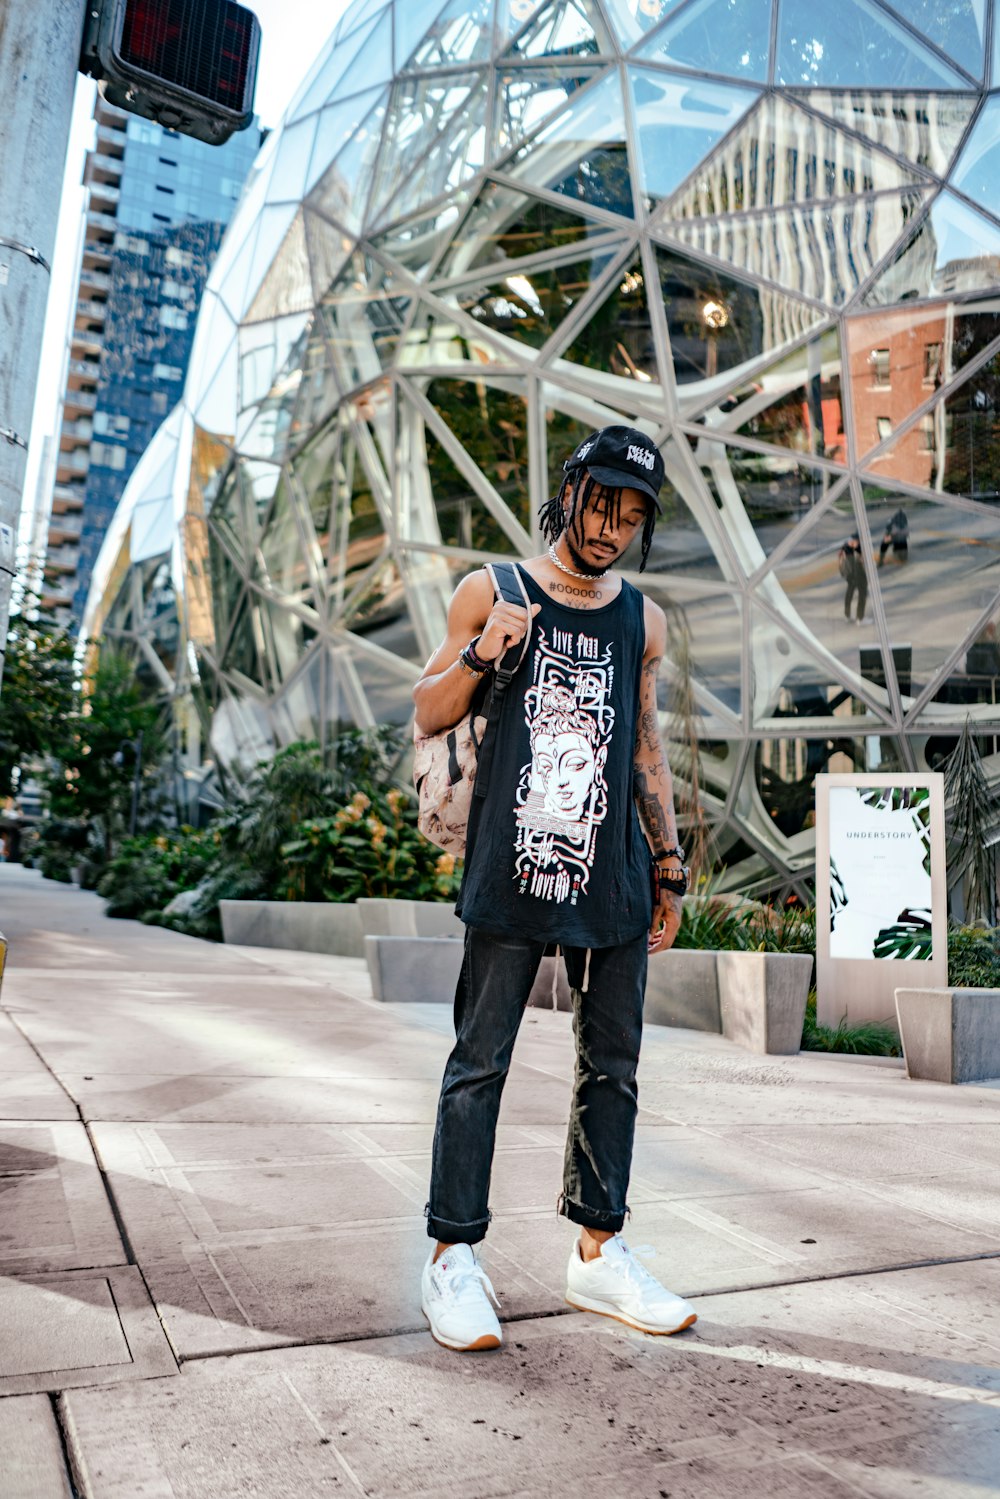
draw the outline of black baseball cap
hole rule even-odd
[[[610,488],[633,488],[651,498],[660,512],[658,496],[665,474],[664,460],[652,439],[638,429],[622,425],[604,427],[587,437],[564,464],[564,471],[569,474],[584,467],[597,482]]]

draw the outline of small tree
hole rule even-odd
[[[945,792],[950,814],[948,844],[950,871],[954,879],[964,879],[966,914],[970,920],[982,919],[992,926],[996,917],[996,865],[994,849],[989,842],[1000,816],[1000,807],[987,781],[976,741],[967,718],[961,735],[945,766]]]
[[[66,744],[49,779],[50,804],[54,815],[93,823],[101,833],[106,860],[111,858],[116,844],[128,826],[137,769],[134,747],[142,735],[140,792],[149,785],[163,752],[163,741],[158,729],[160,706],[145,696],[129,656],[103,648],[95,671],[71,719]]]
[[[6,643],[3,678],[0,690],[0,798],[14,791],[14,773],[28,763],[61,753],[65,747],[79,698],[72,641],[48,619],[30,619],[23,612],[12,619]]]

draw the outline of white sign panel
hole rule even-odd
[[[932,956],[931,820],[929,786],[836,787],[829,788],[830,868],[830,958],[929,961]]]
[[[895,1021],[895,987],[937,988],[947,984],[947,884],[945,858],[943,775],[939,773],[820,774],[816,778],[817,1017],[824,1024],[835,1026],[840,1022]]]

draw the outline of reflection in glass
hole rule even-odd
[[[430,69],[437,65],[486,60],[492,49],[492,0],[453,0],[440,11],[438,0],[434,0],[427,14],[415,17],[410,5],[396,5],[396,28],[409,24],[409,34],[401,44],[397,37],[397,50],[402,58],[401,65],[408,70]]]
[[[994,94],[987,99],[955,166],[951,178],[953,184],[968,196],[976,200],[993,213],[997,211],[997,183],[1000,172],[1000,99]]]
[[[708,254],[790,290],[837,308],[849,299],[901,236],[926,197],[924,193],[911,189],[821,204],[665,223],[664,232],[693,252]]]
[[[606,372],[618,379],[638,382],[643,385],[659,383],[659,374],[646,296],[644,271],[639,257],[615,276],[609,296],[593,311],[585,327],[565,352],[565,359],[573,364]]]
[[[626,135],[621,86],[617,73],[612,73],[574,97],[560,115],[514,155],[507,169],[526,185],[544,187],[626,218],[635,215],[625,139]]]
[[[723,525],[748,575],[754,572],[784,539],[822,503],[838,480],[835,474],[789,457],[703,440],[698,441],[696,456],[703,475],[723,519]]]
[[[516,38],[506,54],[513,58],[539,58],[547,56],[583,56],[614,51],[599,11],[584,0],[552,0],[538,12],[534,20]]]
[[[577,63],[573,67],[553,65],[546,67],[506,67],[496,77],[495,131],[497,151],[502,154],[513,148],[555,111],[565,104],[566,100],[595,77],[595,71]]]
[[[981,514],[930,501],[919,501],[890,488],[864,485],[869,547],[874,558],[892,647],[906,652],[907,698],[917,696],[936,676],[962,640],[974,636],[977,622],[994,603],[1000,617],[1000,542],[995,517],[984,509]],[[996,702],[994,683],[978,681],[986,652],[974,652],[971,665],[964,655],[946,682],[934,693],[938,703],[975,705]]]
[[[756,440],[841,463],[848,459],[842,407],[839,333],[835,327],[813,337],[784,358],[755,373],[752,380],[736,389],[710,425]]]
[[[902,89],[955,89],[964,86],[960,75],[883,10],[866,0],[839,0],[836,9],[817,7],[812,0],[782,0],[779,10],[776,82],[793,86],[855,87],[869,85]]]
[[[480,326],[535,349],[541,348],[580,299],[588,293],[593,282],[599,280],[614,254],[610,249],[602,252],[592,251],[589,257],[542,269],[520,268],[498,281],[453,288],[441,293],[447,301],[453,301]]]
[[[641,185],[649,208],[676,190],[755,102],[758,96],[755,90],[632,66],[627,70],[636,122]]]
[[[790,684],[783,693],[774,717],[792,719],[801,715],[814,717],[817,709],[831,720],[829,738],[769,738],[759,742],[754,753],[753,768],[756,792],[777,833],[789,839],[815,825],[815,778],[817,774],[893,773],[903,770],[896,740],[877,733],[855,738],[850,714],[843,711],[848,703],[837,703],[838,694],[829,700],[804,681]]]
[[[660,277],[660,289],[667,318],[675,377],[679,385],[713,380],[722,373],[788,343],[822,319],[822,312],[771,290],[729,276],[705,264],[658,246],[655,251]]]
[[[528,466],[527,403],[518,383],[479,380],[472,382],[435,379],[427,387],[426,395],[452,432],[524,529],[530,530]]]
[[[834,119],[898,156],[938,175],[945,174],[979,100],[974,96],[930,94],[908,95],[886,88],[870,88],[839,92],[811,89],[802,96],[809,106]]]
[[[945,297],[983,290],[1000,285],[1000,227],[945,191],[932,204],[930,210],[887,268],[878,276],[862,300],[870,307],[920,298]]]
[[[383,94],[361,123],[354,129],[348,141],[329,167],[311,196],[315,208],[351,232],[359,230],[378,151],[387,107],[387,95]]]
[[[892,0],[893,8],[917,29],[953,58],[975,78],[981,79],[983,71],[986,21],[986,7],[977,0]]]
[[[410,181],[414,173],[426,170],[428,142],[448,130],[457,116],[475,116],[476,110],[470,96],[482,77],[477,73],[448,74],[440,76],[401,79],[393,85],[370,203],[370,214],[377,218],[401,184]],[[429,190],[424,196],[425,201],[438,195]],[[463,117],[463,127],[468,128],[468,120]]]
[[[714,699],[737,716],[741,713],[742,652],[741,647],[742,623],[740,604],[729,594],[700,590],[693,596],[673,587],[667,575],[646,572],[642,576],[642,590],[665,610],[668,622],[667,662],[659,684],[660,707],[668,713],[677,704],[669,686],[670,677],[678,671],[691,673],[697,682],[705,684]]]
[[[960,494],[974,472],[978,453],[981,485],[989,477],[988,449],[992,444],[992,424],[989,419],[995,382],[991,366],[973,380],[964,396],[960,392],[933,407],[930,413],[896,440],[886,452],[869,460],[863,456],[908,420],[913,411],[948,385],[967,363],[1000,336],[1000,297],[955,307],[944,301],[917,309],[895,309],[866,314],[846,320],[856,449],[866,467],[904,482]],[[972,449],[972,464],[962,465],[958,449],[967,453]],[[953,429],[957,414],[959,431]]]
[[[382,198],[377,208],[373,203],[372,220],[379,223],[400,218],[408,213],[422,209],[426,203],[456,188],[483,165],[486,153],[485,109],[488,95],[488,74],[483,74],[437,137],[429,141],[427,132],[421,132],[419,143],[412,145],[411,168],[394,197]]]
[[[758,0],[694,0],[637,49],[637,56],[670,65],[710,71],[763,82],[767,82],[770,33],[769,18]]]
[[[655,28],[661,21],[682,4],[684,0],[605,0],[605,9],[618,36],[622,50],[628,50]],[[762,25],[766,28],[769,22],[762,18]]]
[[[426,213],[409,219],[370,240],[373,248],[382,251],[417,278],[422,278],[448,240],[463,207],[463,196],[459,192],[454,198]]]
[[[453,277],[481,267],[498,267],[549,251],[577,246],[595,237],[607,237],[609,230],[606,223],[592,219],[493,182],[487,182],[474,202],[460,228],[451,237],[449,249],[437,268],[439,277]]]

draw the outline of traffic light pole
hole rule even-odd
[[[86,5],[84,0],[0,0],[0,319],[0,683],[15,568],[15,553],[50,277]]]

